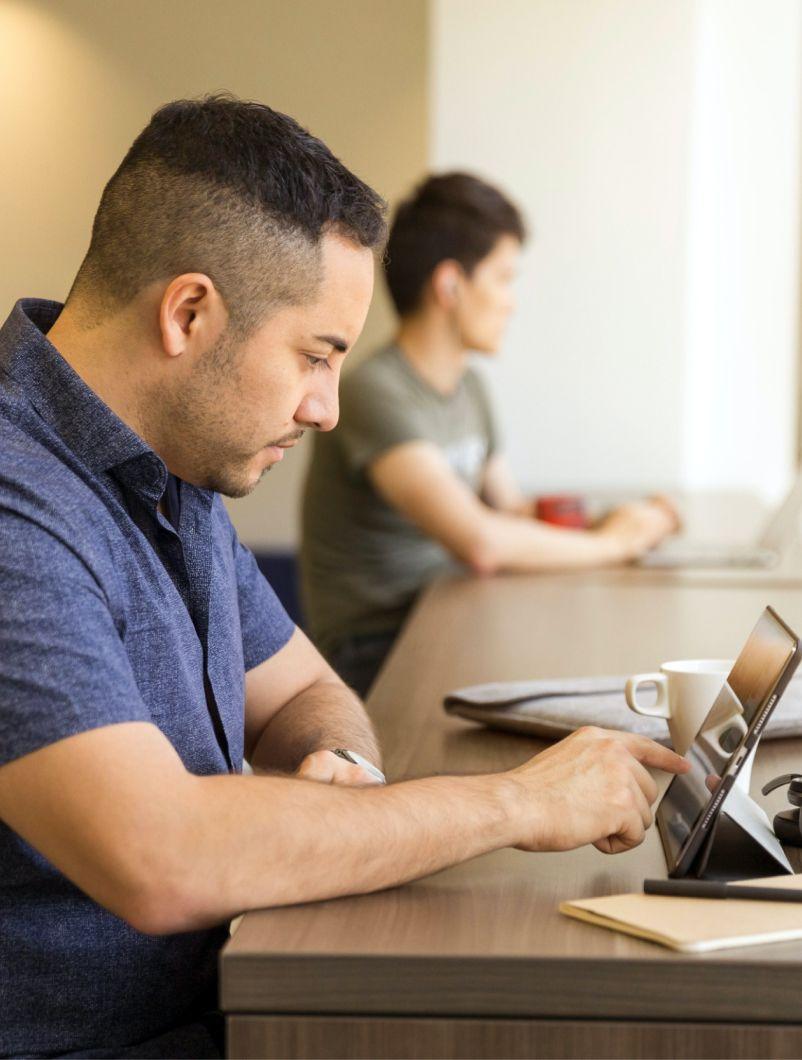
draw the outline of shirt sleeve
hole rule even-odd
[[[125,649],[104,593],[85,563],[60,539],[31,520],[12,511],[0,510],[0,666],[0,766],[77,733],[121,722],[152,720],[138,690]]]
[[[389,381],[356,376],[342,385],[340,421],[336,429],[338,438],[347,466],[352,473],[360,473],[375,459],[384,452],[399,445],[414,441],[426,440],[426,428],[420,413],[404,392]]]
[[[286,645],[296,628],[271,586],[260,570],[251,551],[242,545],[232,527],[243,652],[245,671],[250,670],[275,654]]]

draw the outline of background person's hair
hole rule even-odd
[[[312,294],[319,280],[320,237],[330,230],[365,248],[380,249],[386,237],[385,204],[379,195],[347,169],[324,144],[289,117],[261,104],[219,94],[196,100],[175,100],[156,111],[106,185],[94,221],[91,242],[68,299],[86,302],[93,317],[106,315],[129,303],[146,285],[188,272],[208,274],[224,299],[232,326],[244,334],[277,307],[299,303]]]
[[[399,207],[392,222],[386,253],[385,272],[388,288],[398,313],[402,316],[418,309],[426,285],[438,264],[445,260],[456,260],[468,275],[491,250],[501,236],[508,234],[523,242],[526,236],[525,224],[519,211],[498,189],[474,176],[465,173],[453,172],[427,178]]]

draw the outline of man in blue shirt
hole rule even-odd
[[[336,424],[339,367],[362,327],[372,291],[374,253],[385,237],[382,200],[291,119],[258,105],[220,97],[169,104],[156,113],[104,190],[88,251],[65,305],[28,298],[15,305],[0,337],[0,1055],[213,1056],[221,1049],[214,1023],[216,956],[231,917],[246,909],[387,887],[503,845],[558,850],[590,841],[612,852],[640,842],[657,791],[643,764],[681,771],[682,760],[643,738],[582,732],[509,774],[376,785],[379,751],[363,708],[286,615],[234,532],[218,494],[245,495],[306,429],[329,430]],[[258,775],[242,776],[244,758]]]

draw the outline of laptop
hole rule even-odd
[[[769,568],[777,564],[798,533],[800,511],[802,507],[802,471],[800,471],[783,503],[777,508],[757,540],[752,545],[731,545],[696,542],[679,537],[668,540],[639,559],[637,565],[652,569],[716,568]]]

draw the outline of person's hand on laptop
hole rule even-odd
[[[673,505],[667,498],[660,496],[648,500],[629,502],[615,509],[604,519],[599,528],[599,532],[615,539],[621,547],[621,559],[635,559],[657,545],[667,536],[677,531],[680,523],[677,511]]]
[[[658,795],[658,788],[647,767],[654,767],[674,774],[688,772],[689,764],[673,751],[640,735],[584,727],[509,773],[519,787],[523,839],[516,846],[529,851],[561,851],[591,843],[604,853],[618,853],[639,845],[652,821],[651,807]]]

